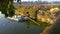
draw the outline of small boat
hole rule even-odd
[[[16,18],[8,17],[9,20],[13,20],[18,21],[20,19]]]
[[[20,21],[24,21],[29,19],[26,17],[20,17],[22,16],[17,17],[13,16],[14,17],[8,17],[9,20]]]

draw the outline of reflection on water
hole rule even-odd
[[[0,12],[0,18],[6,16]]]
[[[10,21],[6,18],[5,18],[3,14],[0,13],[0,34],[39,34],[45,29],[41,27],[39,27],[31,22],[27,21],[28,22],[22,22]]]

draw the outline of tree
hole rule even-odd
[[[40,10],[44,10],[44,6],[40,6],[35,12],[35,21],[37,21],[37,15],[39,11]]]
[[[37,15],[40,9],[39,7],[35,12],[35,21],[37,21]]]
[[[60,26],[59,28],[60,24],[60,17],[53,23],[55,24],[53,24],[45,30],[44,31],[42,34],[60,34]]]
[[[14,11],[13,0],[0,0],[0,11],[4,14],[6,15],[4,16],[10,16],[14,15]]]
[[[49,27],[44,30],[42,34],[60,34],[60,11],[58,11],[55,13],[56,21],[54,21],[54,23]],[[58,13],[59,13],[59,14],[58,15]],[[57,16],[56,17],[56,15],[57,15]]]

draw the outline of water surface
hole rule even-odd
[[[11,21],[4,17],[4,16],[5,15],[0,13],[0,34],[39,34],[45,29],[41,27],[38,27],[37,25],[27,22],[28,23],[24,22]]]

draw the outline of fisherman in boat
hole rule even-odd
[[[30,16],[29,12],[26,12],[26,17],[30,17]]]
[[[26,12],[26,16],[25,19],[29,20],[27,19],[31,17],[30,16],[29,12]]]

